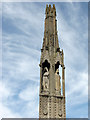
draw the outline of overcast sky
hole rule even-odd
[[[2,69],[2,81],[0,81],[0,86],[2,86],[0,89],[0,118],[5,117],[27,117],[31,118],[34,117],[38,118],[39,112],[39,93],[40,71],[39,67],[40,57],[40,50],[42,46],[43,39],[44,33],[44,27],[45,11],[46,3],[28,3],[30,2],[23,3],[3,3],[2,8],[2,60],[3,64]],[[57,20],[58,24],[57,25],[59,42],[60,48],[64,50],[65,60],[66,72],[65,76],[66,80],[65,79],[66,85],[66,116],[69,118],[84,118],[88,117],[88,3],[55,3],[56,8]]]

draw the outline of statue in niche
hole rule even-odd
[[[60,80],[61,78],[59,74],[59,69],[57,69],[55,73],[56,86],[56,91],[60,91],[61,93],[61,87]]]
[[[48,91],[49,89],[49,72],[47,67],[44,68],[43,81],[43,89],[44,91]]]

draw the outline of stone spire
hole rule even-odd
[[[64,118],[66,117],[65,104],[65,72],[64,59],[64,55],[63,50],[60,50],[59,45],[57,31],[57,26],[56,13],[56,9],[54,4],[53,7],[46,5],[46,9],[45,14],[46,15],[45,20],[45,27],[44,32],[43,45],[41,51],[40,68],[40,92],[39,97],[40,95],[39,104],[39,117],[42,118]],[[62,75],[60,75],[59,70],[59,65],[62,69]],[[63,94],[61,94],[61,89],[63,92]],[[62,80],[62,87],[61,84],[61,78]]]
[[[46,13],[45,23],[44,36],[43,41],[43,45],[42,49],[44,50],[45,49],[49,49],[50,51],[50,47],[53,46],[54,49],[55,47],[55,50],[52,50],[55,52],[59,47],[58,41],[57,30],[57,26],[56,13],[56,9],[54,3],[52,8],[50,4],[49,7],[47,4],[46,7],[45,15]]]

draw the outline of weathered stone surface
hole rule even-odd
[[[63,50],[60,50],[58,41],[57,28],[56,12],[55,5],[53,5],[53,7],[46,5],[46,10],[45,27],[44,34],[43,43],[41,51],[40,68],[40,86],[39,103],[39,118],[64,118],[66,117],[65,100],[65,72],[64,59],[64,55]],[[62,70],[62,75],[59,75],[59,66],[61,66]],[[62,95],[61,93],[61,88],[63,93]],[[61,84],[61,78],[62,80],[62,87]]]

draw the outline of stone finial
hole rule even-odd
[[[62,50],[62,56],[63,54],[63,48]]]
[[[49,12],[51,9],[51,5],[49,5]]]
[[[53,9],[56,10],[55,8],[55,4],[53,4]]]
[[[48,4],[46,4],[46,8],[48,8]]]
[[[48,10],[48,4],[46,4],[46,11],[45,14]]]

